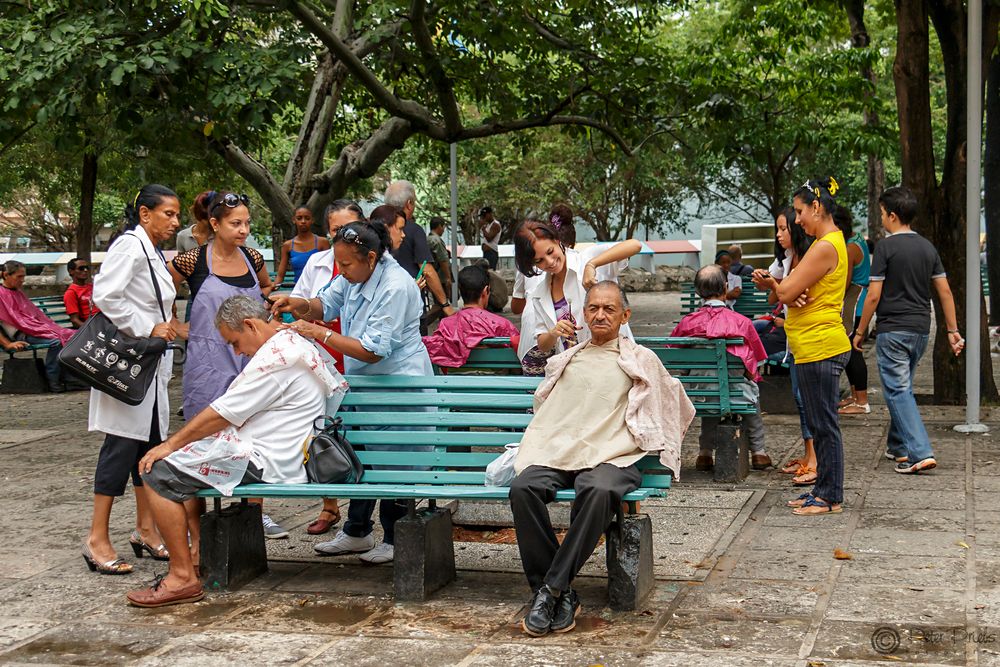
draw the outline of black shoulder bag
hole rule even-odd
[[[157,337],[137,338],[120,331],[102,311],[88,318],[83,326],[63,347],[58,357],[60,364],[73,375],[94,388],[124,403],[134,406],[142,403],[150,386],[154,382],[161,357],[169,345],[165,339]],[[143,246],[153,285],[163,321],[167,321],[162,304],[162,296],[151,261]]]
[[[317,432],[308,446],[304,462],[309,482],[325,484],[352,484],[361,482],[363,474],[363,467],[353,447],[344,434],[342,418],[318,417],[314,422],[314,428]]]

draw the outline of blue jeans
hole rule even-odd
[[[801,393],[808,424],[814,435],[814,443],[817,459],[817,479],[812,491],[813,495],[830,503],[839,504],[843,502],[844,459],[842,435],[840,429],[838,409],[840,379],[851,352],[845,352],[824,360],[796,365]]]
[[[913,375],[919,361],[926,349],[929,335],[911,332],[887,332],[878,334],[876,338],[876,359],[886,402],[890,415],[890,424],[886,449],[896,457],[906,455],[911,464],[934,456],[931,444],[916,403],[913,391]]]
[[[789,352],[787,356],[789,366],[791,385],[794,399],[796,403],[800,420],[800,428],[803,440],[812,440],[813,436],[806,419],[806,417],[798,381],[798,377],[793,355]]]

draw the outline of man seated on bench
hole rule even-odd
[[[486,269],[480,266],[473,265],[463,268],[458,275],[459,291],[463,301],[463,308],[458,312],[442,319],[434,334],[422,338],[432,362],[442,367],[457,368],[466,364],[471,349],[480,344],[483,339],[491,337],[519,337],[519,330],[506,319],[486,310],[491,296],[490,277]]]
[[[626,295],[616,282],[602,281],[590,288],[584,306],[584,318],[593,338],[548,359],[545,379],[535,392],[535,414],[522,439],[515,463],[516,473],[509,495],[523,568],[534,596],[521,626],[531,637],[572,630],[581,603],[570,585],[616,516],[620,519],[622,497],[640,486],[643,475],[635,464],[648,453],[657,452],[663,465],[678,475],[680,444],[695,412],[680,383],[668,373],[653,352],[618,334],[631,315]],[[570,527],[560,546],[552,527],[545,504],[554,501],[557,490],[575,488]]]
[[[167,440],[148,452],[138,464],[146,486],[155,492],[147,495],[158,527],[171,556],[168,574],[150,587],[129,592],[126,597],[133,606],[154,607],[197,601],[204,596],[195,567],[199,552],[199,516],[195,497],[198,491],[214,487],[228,496],[238,484],[265,483],[308,483],[303,463],[303,447],[311,435],[314,420],[325,412],[325,400],[339,385],[312,342],[291,330],[279,331],[260,301],[244,296],[233,296],[222,302],[214,321],[223,339],[239,354],[253,357],[224,393]]]
[[[752,468],[759,470],[769,467],[772,463],[765,450],[765,434],[759,407],[759,390],[756,383],[760,378],[757,368],[758,363],[766,358],[767,354],[751,321],[746,317],[726,307],[725,299],[728,287],[728,276],[720,266],[713,264],[701,268],[696,274],[694,281],[695,291],[705,301],[700,309],[686,316],[679,322],[670,335],[674,337],[727,338],[743,338],[744,344],[727,346],[727,351],[743,360],[746,375],[751,381],[741,385],[746,401],[756,406],[755,414],[743,416],[752,454]],[[700,438],[700,450],[696,462],[696,470],[712,470],[716,430],[720,420],[718,417],[703,417]]]
[[[57,392],[65,391],[58,355],[65,343],[74,335],[75,331],[58,325],[27,297],[23,290],[26,273],[25,265],[18,261],[12,260],[0,265],[0,278],[3,282],[0,286],[0,344],[6,352],[14,352],[35,345],[43,345],[48,347],[45,362],[45,370],[50,391]]]

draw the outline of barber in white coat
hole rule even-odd
[[[161,359],[155,380],[141,405],[131,406],[97,390],[90,391],[89,430],[106,433],[95,472],[94,505],[91,530],[83,546],[83,556],[90,570],[105,574],[129,574],[133,567],[118,556],[109,536],[110,513],[114,498],[124,494],[128,479],[132,477],[137,503],[137,525],[130,538],[133,551],[140,557],[145,553],[159,560],[166,560],[168,555],[153,522],[137,467],[139,460],[167,434],[170,411],[167,390],[172,371],[172,352],[167,351]],[[173,191],[161,185],[147,185],[140,190],[132,204],[126,208],[127,230],[110,248],[101,270],[94,280],[93,302],[122,332],[138,337],[160,337],[170,341],[179,335],[186,336],[186,327],[172,317],[176,291],[158,245],[173,235],[179,227],[180,202]],[[159,288],[159,301],[153,283],[154,278]]]
[[[527,301],[525,312],[531,312],[526,325],[523,318],[518,354],[526,375],[544,375],[544,360],[553,353],[557,353],[589,338],[589,332],[583,325],[583,308],[587,289],[597,282],[606,280],[617,281],[618,273],[628,266],[628,258],[641,251],[641,242],[634,240],[628,240],[609,247],[593,246],[583,251],[565,247],[559,239],[558,232],[549,222],[525,221],[514,234],[515,260],[519,272],[529,277],[541,274],[542,279],[526,293]],[[627,326],[622,328],[622,335],[632,338]]]

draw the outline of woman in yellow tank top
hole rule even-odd
[[[794,513],[804,515],[836,513],[842,511],[844,470],[843,447],[838,415],[839,381],[850,354],[851,346],[842,323],[842,312],[848,267],[846,246],[843,235],[833,220],[834,196],[840,187],[833,177],[805,184],[794,193],[793,203],[796,213],[796,221],[815,241],[792,273],[779,283],[764,270],[754,270],[753,280],[759,289],[773,289],[781,302],[789,305],[785,328],[791,352],[794,356],[808,426],[813,433],[817,462],[817,478],[812,491],[789,503]]]

